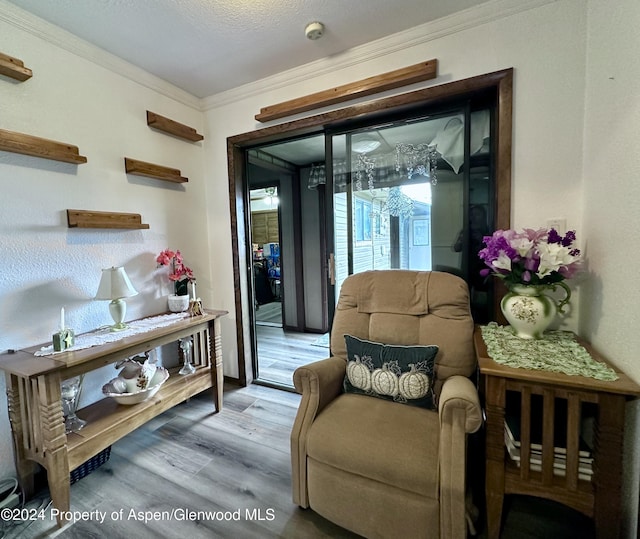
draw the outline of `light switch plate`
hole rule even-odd
[[[547,226],[549,229],[553,228],[560,234],[564,234],[566,231],[566,218],[551,218],[547,220]]]

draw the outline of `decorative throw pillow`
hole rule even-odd
[[[433,409],[435,408],[433,396],[434,363],[438,350],[438,346],[412,346],[390,345],[363,340],[349,335],[345,335],[348,362],[344,382],[345,392],[364,394],[401,403]]]

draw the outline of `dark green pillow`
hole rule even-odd
[[[345,335],[348,362],[344,382],[344,392],[363,394],[402,403],[431,409],[435,408],[433,396],[434,364],[438,349],[435,345],[417,346],[390,345],[363,340],[349,335]]]

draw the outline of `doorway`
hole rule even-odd
[[[247,258],[251,261],[250,288],[252,296],[251,326],[252,344],[252,373],[255,380],[261,383],[293,390],[293,371],[300,365],[328,357],[328,346],[324,346],[317,340],[327,329],[310,323],[310,312],[323,307],[323,302],[310,300],[309,289],[319,285],[320,279],[308,274],[315,265],[308,260],[308,253],[314,250],[305,243],[310,222],[318,221],[317,210],[312,202],[308,206],[301,183],[306,181],[306,168],[299,165],[305,158],[300,146],[282,151],[279,144],[251,148],[245,152],[250,205],[248,214],[247,241]],[[313,241],[317,252],[318,239],[317,234]]]
[[[279,209],[278,184],[250,190],[250,213],[252,246],[253,284],[256,325],[282,328],[282,303],[281,290],[282,286],[280,256]]]
[[[459,266],[465,275],[469,273],[471,236],[469,224],[473,194],[470,187],[472,175],[488,184],[487,221],[495,228],[508,228],[510,223],[511,155],[511,107],[513,70],[501,71],[374,101],[228,138],[229,172],[234,262],[234,270],[236,277],[236,317],[240,384],[247,384],[253,380],[252,349],[245,337],[251,330],[243,313],[252,308],[245,293],[243,283],[250,274],[246,272],[246,237],[243,231],[247,224],[247,199],[249,195],[246,184],[246,154],[249,149],[278,144],[295,138],[318,136],[325,141],[326,175],[330,182],[334,180],[333,145],[325,135],[355,134],[357,130],[392,124],[403,119],[408,122],[422,118],[431,111],[445,106],[450,108],[453,101],[458,103],[484,99],[493,104],[493,118],[491,125],[492,161],[475,170],[472,160],[464,164],[463,204],[461,228],[448,243],[448,250],[455,256],[455,246],[459,243]],[[416,242],[415,247],[423,247],[422,242],[436,243],[433,210],[429,216],[429,227],[424,214],[412,216],[417,224],[406,227],[410,233],[406,242]],[[332,272],[331,257],[325,257],[324,252],[338,254],[325,248],[317,267],[327,291],[327,304],[332,310],[337,296],[331,283]],[[331,182],[318,187],[328,216],[334,214],[334,190]],[[390,263],[397,263],[404,256],[399,239],[393,248],[390,240],[388,252]],[[488,313],[496,313],[503,290],[499,290],[487,300]],[[369,208],[363,201],[359,208],[353,207],[350,219],[364,219]],[[409,253],[410,263],[427,264],[420,252]],[[366,238],[374,229],[368,231],[364,223],[361,233],[348,227],[356,237]],[[467,146],[470,139],[470,121],[464,125],[463,145]],[[333,231],[325,230],[326,247],[334,247]],[[304,289],[299,281],[297,299],[304,298]],[[390,234],[397,234],[391,228],[396,226],[391,219],[388,224]],[[351,250],[353,258],[355,246],[347,247],[347,261]],[[354,170],[349,171],[352,185]],[[296,182],[297,187],[302,190],[301,183]]]

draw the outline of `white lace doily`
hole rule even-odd
[[[130,322],[127,322],[127,328],[120,331],[111,331],[109,326],[103,327],[91,332],[76,336],[74,345],[62,351],[54,351],[53,345],[43,347],[34,353],[35,356],[49,356],[92,347],[117,341],[121,339],[170,325],[185,318],[189,317],[189,313],[176,313],[155,316]]]

